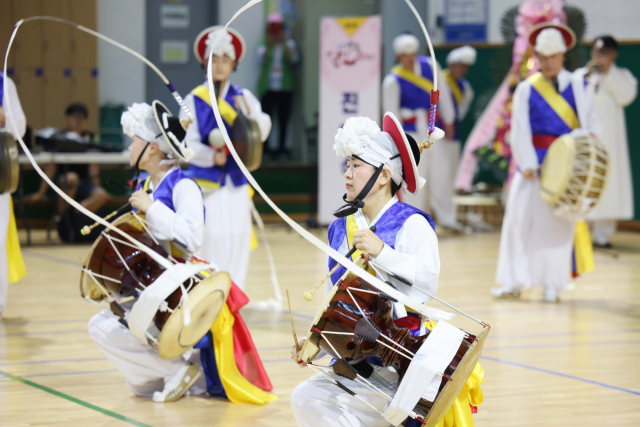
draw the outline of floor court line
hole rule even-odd
[[[509,365],[557,376],[599,386],[616,390],[640,396],[640,392],[626,389],[603,383],[558,372],[514,362],[508,361],[487,356],[482,355],[481,359]]]
[[[483,351],[486,350],[499,350],[522,349],[531,349],[554,348],[566,347],[583,346],[617,345],[628,344],[640,344],[640,340],[623,340],[621,341],[611,341],[589,342],[567,343],[543,344],[528,345],[512,346],[503,346],[483,347]]]
[[[23,378],[18,376],[16,376],[0,370],[0,375],[12,380],[35,388],[53,395],[95,411],[130,424],[141,427],[152,427],[149,425],[138,421],[120,414],[108,410],[76,398],[61,392]]]

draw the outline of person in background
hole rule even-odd
[[[398,63],[382,81],[382,110],[393,113],[401,122],[404,130],[418,141],[425,141],[428,137],[428,117],[430,106],[430,93],[433,88],[433,66],[431,57],[418,55],[420,45],[417,38],[410,34],[401,34],[393,40],[393,49]],[[459,225],[455,219],[451,198],[453,182],[447,184],[446,179],[441,174],[442,167],[456,170],[457,164],[448,165],[446,142],[441,141],[427,151],[420,166],[420,172],[426,179],[427,191],[414,195],[403,195],[403,201],[420,209],[426,209],[428,204],[437,224],[447,228],[458,229]],[[438,110],[439,127],[444,130],[446,139],[454,140],[455,109],[450,89],[439,66],[436,62],[440,92]]]
[[[11,193],[0,194],[0,319],[5,307],[9,284],[18,281],[27,273],[22,259],[13,209]],[[26,118],[21,106],[15,84],[9,77],[0,72],[0,128],[4,128],[16,139],[23,136],[26,130]],[[5,110],[8,104],[11,108],[11,112]]]
[[[68,165],[54,164],[48,164],[43,169],[46,174],[71,197],[92,212],[98,211],[109,199],[111,195],[100,185],[100,167],[96,164],[72,164]],[[75,103],[68,106],[65,112],[66,126],[65,131],[68,138],[76,141],[93,142],[95,135],[86,129],[86,125],[88,118],[88,109],[84,104]],[[73,242],[83,238],[78,231],[86,224],[79,224],[80,217],[84,217],[67,205],[62,198],[58,197],[58,213],[60,217],[58,223],[58,230],[61,240],[68,242]],[[53,197],[55,193],[43,179],[38,191],[26,198],[27,202],[39,201],[46,195]]]
[[[285,148],[287,125],[290,117],[294,86],[292,66],[299,61],[299,57],[295,41],[287,36],[284,27],[284,21],[282,15],[276,11],[268,16],[267,25],[266,43],[258,46],[258,56],[262,69],[258,85],[258,94],[261,98],[262,107],[264,112],[273,118],[273,114],[277,112],[278,119],[279,139],[277,144],[266,143],[266,151],[273,156],[290,155],[290,151]],[[273,149],[274,145],[278,148]]]
[[[577,71],[583,73],[588,81],[588,89],[593,90],[596,112],[602,127],[602,142],[609,154],[609,177],[607,186],[600,202],[587,216],[591,226],[594,247],[610,248],[609,236],[616,232],[618,220],[631,220],[634,216],[632,179],[624,108],[631,104],[637,96],[637,80],[628,69],[618,67],[615,62],[618,55],[618,44],[614,38],[608,35],[599,37],[595,40],[591,53],[592,59],[586,67]]]

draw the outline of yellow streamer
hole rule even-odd
[[[347,242],[350,249],[354,245],[352,244],[354,235],[358,230],[358,227],[355,220],[355,213],[347,217],[346,221],[347,237]],[[351,258],[355,262],[363,253],[362,251],[356,250]],[[367,270],[371,275],[375,276],[376,274],[374,270],[370,267],[368,267]]]
[[[451,407],[440,421],[436,425],[436,427],[474,427],[475,425],[471,410],[470,405],[479,406],[483,401],[483,393],[480,384],[484,383],[484,372],[479,363],[477,363],[471,375]],[[426,328],[431,331],[437,326],[435,321],[424,322]]]
[[[429,93],[433,90],[433,82],[429,80],[422,76],[419,76],[412,72],[413,71],[408,70],[400,65],[396,65],[396,66],[392,68],[391,73],[396,75],[422,89]]]
[[[252,251],[258,248],[259,244],[255,231],[255,228],[252,222],[251,231],[251,236],[250,251]],[[249,197],[249,199],[252,199],[255,193],[255,191],[251,185],[248,185]]]
[[[558,93],[549,81],[545,79],[541,72],[538,72],[527,79],[531,84],[547,103],[566,124],[571,130],[576,129],[580,126],[578,118],[575,111],[563,96]]]
[[[576,223],[576,230],[574,242],[574,247],[576,266],[576,272],[580,275],[587,273],[594,270],[595,266],[593,254],[593,249],[590,235],[588,227],[585,221],[583,220]]]
[[[457,82],[451,75],[449,69],[444,69],[443,73],[451,90],[457,105],[460,105],[463,99],[463,94]]]
[[[10,213],[6,245],[8,261],[8,274],[9,284],[14,283],[26,276],[26,270],[22,256],[13,208],[13,202],[10,196],[10,205],[9,209]]]
[[[225,303],[218,317],[211,328],[218,372],[226,394],[229,400],[235,403],[250,403],[260,405],[266,404],[277,399],[277,397],[262,390],[250,383],[240,372],[237,367],[234,354],[233,339],[233,327],[235,319],[226,303]]]

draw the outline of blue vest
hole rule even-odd
[[[558,115],[532,85],[529,100],[529,116],[532,135],[553,136],[560,136],[571,132],[572,130]],[[569,104],[577,114],[577,108],[571,83],[565,90],[560,94]],[[539,164],[542,163],[548,150],[543,148],[535,148],[536,152],[538,156]]]
[[[204,168],[190,164],[186,174],[193,179],[202,179],[218,183],[223,187],[226,183],[226,178],[228,174],[234,186],[240,186],[248,183],[248,181],[232,156],[228,156],[225,166],[216,166]],[[209,104],[194,94],[194,101],[199,131],[204,144],[208,146],[208,136],[211,131],[218,128],[212,108]],[[229,89],[225,97],[226,102],[235,108],[235,96],[242,95],[244,89],[234,84],[230,84]],[[231,127],[228,123],[225,123],[225,127],[231,139],[233,138]]]
[[[415,214],[419,214],[425,217],[435,232],[435,224],[431,217],[426,213],[410,205],[401,202],[397,202],[386,211],[376,223],[376,234],[382,241],[393,249],[395,249],[395,245],[396,237],[400,229],[409,217]],[[346,226],[346,217],[337,219],[329,226],[328,233],[329,244],[333,249],[338,250],[347,233]],[[347,270],[344,266],[340,266],[331,276],[331,280],[333,284],[337,283]],[[328,266],[331,271],[337,264],[334,259],[329,258]]]
[[[0,71],[0,107],[4,106],[3,105],[4,86],[4,76],[3,72]]]
[[[176,169],[164,177],[160,184],[153,192],[153,197],[154,201],[159,201],[169,207],[172,211],[176,211],[173,201],[173,195],[175,187],[181,180],[190,178],[180,169]],[[138,190],[142,189],[151,178],[150,176],[146,180],[138,184],[137,189]]]
[[[400,87],[400,107],[405,109],[414,110],[422,108],[428,111],[430,108],[430,93],[418,86],[404,79],[399,76],[395,75],[397,81]],[[430,81],[433,82],[433,71],[430,58],[425,56],[420,56],[416,59],[419,63],[421,71],[421,76]],[[415,132],[416,130],[415,123],[404,123],[403,126],[404,130],[408,132]]]

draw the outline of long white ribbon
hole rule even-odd
[[[394,298],[417,312],[428,316],[429,314],[423,305],[417,302],[383,282],[378,278],[372,275],[310,233],[294,221],[279,208],[265,193],[239,157],[231,141],[221,116],[217,103],[211,103],[215,118],[226,145],[238,165],[248,180],[255,189],[281,218],[308,241],[358,276],[382,292]],[[208,58],[207,77],[211,99],[215,99],[212,71],[212,54],[210,53]],[[242,13],[251,7],[261,2],[263,0],[251,0],[236,12],[226,24],[225,29]],[[414,14],[421,20],[414,7]],[[432,51],[430,39],[427,40]],[[423,22],[422,26],[426,34]],[[411,8],[413,6],[408,2]]]

